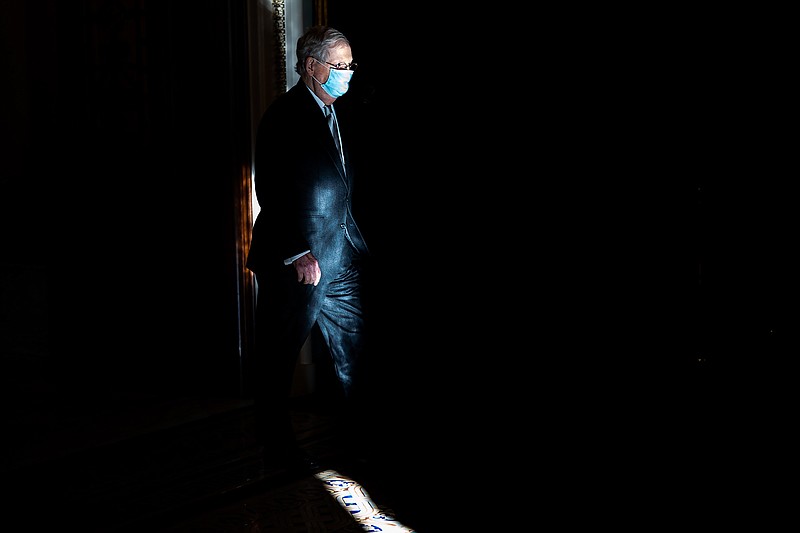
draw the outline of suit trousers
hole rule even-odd
[[[262,440],[273,444],[292,446],[294,441],[289,408],[294,372],[301,348],[316,324],[319,328],[332,361],[337,380],[341,387],[343,402],[342,409],[354,408],[354,397],[359,386],[359,364],[365,348],[366,333],[362,293],[362,277],[361,264],[355,260],[334,279],[326,280],[325,275],[316,287],[298,282],[294,268],[290,265],[278,273],[257,275],[257,300],[254,361],[252,385],[257,417],[256,434]]]

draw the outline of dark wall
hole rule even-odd
[[[13,17],[4,56],[14,67],[12,106],[15,130],[3,132],[16,146],[3,182],[5,243],[4,263],[40,268],[46,290],[46,355],[39,368],[68,390],[90,394],[125,389],[237,395],[239,382],[236,222],[236,183],[249,159],[243,8],[234,2],[204,2],[90,1],[78,2],[13,3],[5,8]]]
[[[435,387],[478,388],[480,401],[492,401],[517,392],[572,390],[575,398],[619,397],[650,399],[667,390],[713,389],[733,374],[740,383],[757,374],[768,382],[791,368],[797,338],[788,301],[797,293],[787,253],[792,231],[791,188],[778,162],[786,164],[787,146],[779,127],[789,94],[781,65],[786,36],[779,22],[762,12],[668,11],[542,6],[523,15],[445,5],[387,13],[372,2],[330,1],[330,22],[350,35],[359,69],[352,82],[373,108],[363,141],[372,155],[368,188],[371,241],[394,282],[386,288],[387,331],[402,330],[397,366],[410,376],[434,375]],[[536,371],[514,372],[523,361]]]

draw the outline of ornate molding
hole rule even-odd
[[[272,0],[273,8],[276,51],[275,57],[277,88],[278,95],[284,93],[287,89],[287,81],[286,70],[287,60],[286,31],[286,25],[285,4],[284,0]]]

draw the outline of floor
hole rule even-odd
[[[764,522],[794,507],[781,487],[792,480],[789,469],[796,450],[792,424],[786,423],[783,396],[768,395],[752,381],[718,384],[704,380],[693,394],[685,387],[675,387],[663,400],[628,386],[614,391],[570,387],[577,394],[504,396],[504,403],[469,405],[468,394],[428,396],[424,405],[409,403],[417,390],[391,392],[397,403],[386,403],[386,416],[364,417],[363,436],[374,447],[374,461],[358,468],[345,462],[333,430],[335,417],[323,394],[295,397],[292,413],[298,442],[325,466],[315,474],[294,474],[266,465],[255,441],[252,405],[244,399],[166,398],[123,394],[87,400],[91,405],[57,402],[33,389],[4,398],[0,516],[8,530],[38,533],[73,530],[89,533],[441,532],[603,528],[636,531],[665,527],[683,530],[688,523],[711,526]]]
[[[16,438],[3,440],[4,518],[25,531],[56,531],[75,528],[83,532],[255,533],[280,532],[433,531],[431,507],[421,496],[426,489],[410,478],[413,458],[404,456],[395,462],[387,455],[368,466],[354,467],[343,462],[333,434],[333,414],[313,395],[294,399],[293,420],[298,440],[304,449],[321,460],[323,468],[316,473],[296,474],[266,466],[254,439],[252,408],[248,401],[181,398],[121,398],[106,401],[106,407],[86,417],[77,406],[55,407],[33,417],[31,406],[20,406],[18,419],[8,422]],[[396,453],[402,446],[391,445],[379,449]],[[436,520],[446,524],[447,519],[439,515]]]

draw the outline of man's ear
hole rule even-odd
[[[313,64],[314,60],[310,56],[306,58],[305,63],[305,67],[307,72],[312,72],[313,68]]]

